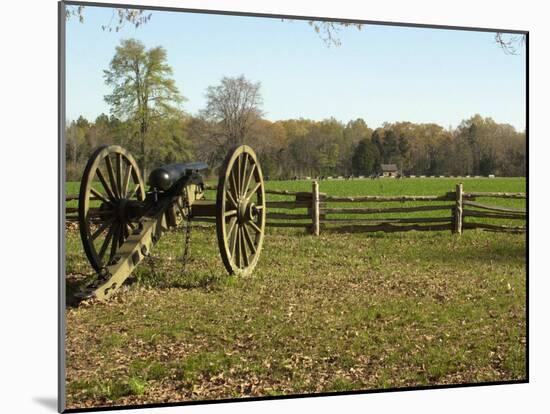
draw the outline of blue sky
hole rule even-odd
[[[525,129],[525,58],[522,51],[520,55],[506,55],[494,42],[494,33],[368,25],[359,30],[355,28],[341,28],[339,35],[341,46],[329,48],[306,22],[275,19],[155,11],[147,24],[137,29],[127,24],[119,33],[102,31],[100,26],[111,21],[112,8],[86,7],[84,24],[73,18],[67,22],[67,119],[72,120],[82,115],[91,120],[101,113],[109,113],[109,108],[102,97],[110,92],[102,77],[121,39],[136,37],[148,47],[162,46],[167,50],[168,62],[173,67],[175,83],[187,100],[182,107],[187,113],[196,114],[205,106],[205,90],[210,85],[216,85],[223,76],[244,76],[253,81],[260,81],[266,118],[272,121],[299,117],[321,120],[332,116],[343,122],[361,117],[372,127],[393,121],[434,122],[446,127],[455,127],[463,120],[476,113],[510,124],[520,130]]]

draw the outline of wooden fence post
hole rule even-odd
[[[462,234],[463,214],[463,184],[456,184],[456,195],[455,212],[454,217],[455,221],[454,226],[454,233]]]
[[[312,186],[312,204],[311,208],[312,216],[312,231],[313,235],[318,236],[320,232],[319,213],[319,186],[318,181],[313,181]]]

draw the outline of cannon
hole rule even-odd
[[[164,165],[151,171],[146,188],[136,161],[129,152],[117,145],[100,146],[89,158],[81,180],[78,203],[78,219],[82,245],[90,264],[97,273],[96,281],[83,292],[81,296],[92,296],[104,301],[113,295],[143,259],[147,257],[164,232],[194,217],[215,217],[217,238],[221,259],[228,273],[234,275],[246,275],[251,273],[258,262],[264,237],[266,217],[266,205],[264,183],[261,168],[255,153],[249,146],[243,145],[232,148],[220,166],[216,200],[206,200],[204,196],[205,186],[201,172],[208,168],[205,163],[196,162]]]

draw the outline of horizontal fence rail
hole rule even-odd
[[[505,219],[512,219],[526,220],[526,214],[503,214],[486,212],[482,212],[474,210],[463,210],[463,216],[478,217],[486,218]]]
[[[319,221],[322,223],[354,223],[377,224],[405,223],[426,223],[447,222],[451,223],[454,217],[448,217],[418,218],[412,217],[414,218],[384,218],[378,219],[356,218],[341,218],[323,219]]]
[[[385,232],[389,233],[396,232],[419,231],[432,231],[451,230],[451,224],[418,225],[417,224],[407,225],[396,225],[388,223],[372,226],[360,226],[354,225],[347,230],[351,231],[370,232]]]
[[[358,196],[354,197],[334,196],[324,196],[323,199],[325,201],[336,202],[395,202],[418,201],[445,201],[454,200],[454,193],[447,193],[446,195],[438,196]]]
[[[452,205],[433,205],[431,206],[400,207],[382,208],[322,208],[321,211],[325,213],[334,213],[357,214],[371,214],[390,213],[413,212],[427,211],[448,210]]]
[[[465,230],[478,229],[495,232],[522,233],[526,232],[526,225],[509,225],[470,221],[470,219],[497,220],[527,221],[527,209],[514,208],[477,202],[477,198],[516,199],[526,199],[526,193],[490,192],[463,192],[463,184],[457,184],[455,190],[439,195],[419,195],[385,196],[372,195],[358,196],[337,196],[319,192],[319,183],[315,179],[312,183],[312,192],[283,190],[265,190],[266,195],[273,195],[277,199],[268,199],[266,203],[267,209],[267,227],[303,228],[318,236],[324,230],[335,229],[345,231],[379,232],[434,231],[450,231],[459,235]],[[365,206],[350,206],[334,207],[327,204],[350,203],[404,203],[406,202],[425,202],[425,205],[387,207]],[[449,211],[448,215],[433,217],[426,216],[416,217],[414,213],[436,212]],[[67,207],[66,216],[68,220],[76,220],[78,212],[77,207]],[[215,224],[215,218],[200,218],[196,221]],[[78,195],[66,195],[66,201],[78,200]],[[205,186],[205,190],[216,190],[216,186]],[[384,215],[384,217],[372,217],[372,215]],[[400,217],[390,217],[398,213]]]
[[[464,193],[463,196],[466,197],[486,197],[499,198],[520,199],[525,199],[526,197],[526,193],[517,193],[497,192],[472,192],[468,193]]]
[[[525,213],[525,210],[521,209],[508,208],[504,207],[496,206],[492,206],[474,202],[466,201],[462,203],[467,206],[476,207],[482,209],[493,211],[509,213]]]

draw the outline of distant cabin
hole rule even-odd
[[[397,177],[399,173],[398,169],[396,164],[381,164],[382,177]]]

